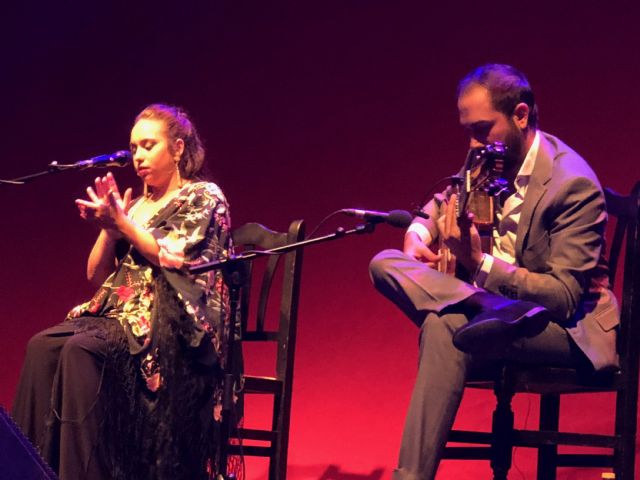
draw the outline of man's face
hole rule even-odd
[[[470,139],[470,148],[475,148],[496,142],[502,142],[509,148],[505,159],[508,164],[507,168],[520,164],[524,159],[525,153],[525,134],[516,124],[514,118],[494,109],[489,92],[486,88],[478,85],[472,85],[463,92],[458,99],[459,118],[461,126],[468,132]]]

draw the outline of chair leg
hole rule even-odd
[[[496,379],[494,386],[494,392],[496,396],[497,402],[496,408],[493,414],[492,428],[493,434],[493,441],[491,447],[492,451],[490,464],[493,471],[494,480],[507,480],[508,471],[510,470],[512,457],[514,415],[511,406],[511,402],[515,393],[512,382],[506,368],[503,368],[498,379]]]
[[[634,466],[635,468],[635,441],[630,444],[623,439],[624,444],[621,449],[622,451],[618,453],[619,457],[618,463],[618,467],[614,469],[616,475],[616,479],[625,480],[633,480],[635,477]]]
[[[272,452],[269,461],[269,480],[284,480],[286,477],[286,464],[283,466],[281,460],[283,444],[282,418],[283,414],[282,409],[282,393],[278,393],[274,395],[272,417],[272,430],[277,433],[277,437],[272,443]]]
[[[636,408],[637,396],[633,393],[638,388],[634,385],[628,387],[628,391],[622,391],[618,393],[616,401],[616,434],[621,437],[621,442],[618,448],[614,449],[614,470],[616,475],[616,479],[625,480],[634,480],[636,440]]]
[[[542,431],[558,431],[559,423],[560,396],[556,394],[542,394],[540,398],[540,410],[539,429]],[[537,475],[537,480],[555,480],[557,468],[557,445],[543,445],[538,448]]]

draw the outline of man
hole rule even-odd
[[[482,253],[478,233],[469,216],[456,221],[454,196],[441,202],[431,201],[423,209],[430,219],[416,219],[405,234],[404,251],[384,250],[371,261],[370,270],[375,287],[397,305],[420,329],[419,369],[407,415],[395,479],[434,479],[470,369],[489,365],[498,358],[553,365],[600,370],[619,367],[615,344],[619,317],[617,305],[608,287],[606,263],[602,257],[606,216],[604,196],[595,174],[581,157],[560,140],[537,129],[537,109],[531,87],[523,74],[509,65],[490,64],[477,68],[462,80],[457,91],[460,123],[469,132],[471,149],[500,141],[508,147],[503,175],[512,188],[496,217],[492,254]],[[433,269],[440,257],[428,247],[440,236],[472,280],[468,283]]]

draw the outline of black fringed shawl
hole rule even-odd
[[[210,338],[204,338],[199,347],[191,348],[189,340],[193,333],[193,321],[185,312],[178,297],[162,274],[154,281],[156,296],[153,312],[153,335],[162,381],[157,392],[150,392],[140,374],[140,358],[129,353],[128,342],[119,325],[111,322],[109,348],[106,361],[102,395],[104,408],[103,439],[104,453],[113,478],[127,480],[148,478],[161,480],[192,479],[207,479],[207,467],[214,464],[215,452],[215,423],[213,417],[213,410],[221,380],[219,362],[209,363],[216,356]]]

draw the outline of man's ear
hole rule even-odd
[[[528,121],[529,117],[530,108],[526,103],[522,102],[517,104],[515,108],[512,116],[513,120],[516,124],[521,130],[525,130],[529,125]]]

